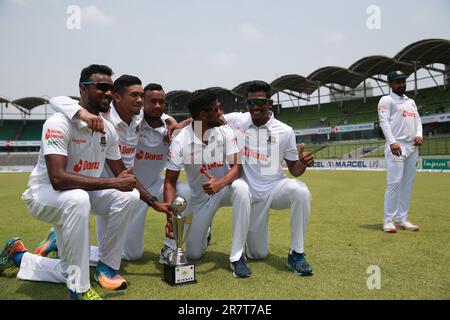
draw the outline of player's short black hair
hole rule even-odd
[[[270,98],[271,96],[271,86],[267,83],[263,81],[259,80],[253,80],[255,81],[251,81],[248,85],[247,91],[247,95],[250,93],[262,91],[265,92],[266,96],[266,98]]]
[[[164,91],[163,87],[159,84],[155,83],[149,83],[149,84],[145,86],[144,90],[144,94],[147,91]]]
[[[192,93],[187,106],[191,115],[194,120],[198,119],[199,113],[202,111],[209,111],[213,102],[217,99],[217,94],[213,90],[207,89],[203,89],[201,90],[197,90]]]
[[[133,85],[142,85],[141,81],[138,77],[130,75],[126,74],[122,75],[114,81],[114,91],[118,93],[122,93],[123,89]]]
[[[82,69],[80,77],[79,83],[84,82],[86,82],[90,80],[91,75],[96,74],[102,74],[110,76],[114,75],[113,74],[113,72],[111,68],[105,65],[93,64],[92,64]]]

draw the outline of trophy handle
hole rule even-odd
[[[192,226],[192,222],[193,216],[191,212],[189,215],[185,216],[185,224],[188,224],[189,226],[186,233],[185,232],[181,243],[185,243],[186,240],[190,232]]]

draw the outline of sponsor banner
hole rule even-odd
[[[14,147],[31,146],[40,146],[40,141],[20,141],[4,140],[0,140],[0,146],[3,147]]]
[[[361,124],[349,125],[344,125],[332,127],[320,128],[312,128],[308,129],[294,130],[295,135],[298,136],[310,135],[323,134],[336,133],[351,132],[360,131],[373,130],[374,128],[374,123],[365,123]]]
[[[450,113],[446,113],[444,114],[438,114],[426,116],[421,116],[421,120],[423,124],[431,123],[450,122]]]
[[[31,173],[34,168],[34,166],[0,166],[0,173],[4,173],[19,172],[24,172]]]
[[[450,158],[423,158],[422,161],[422,169],[425,170],[450,170]]]
[[[372,159],[316,159],[313,169],[322,170],[386,170],[386,163],[384,158],[374,158]]]

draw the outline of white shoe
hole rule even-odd
[[[161,250],[159,261],[160,264],[170,264],[171,258],[175,250],[170,247],[166,245],[164,245],[164,246]]]
[[[396,231],[397,231],[395,226],[393,222],[391,221],[385,221],[383,225],[383,228],[384,232],[391,233],[396,233]]]
[[[402,220],[404,221],[396,221],[395,224],[398,227],[403,230],[412,231],[417,231],[421,228],[417,225],[415,225],[411,223],[411,222],[407,220]]]

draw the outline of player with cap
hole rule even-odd
[[[418,147],[422,145],[423,141],[422,132],[422,124],[415,101],[405,95],[407,75],[401,71],[391,71],[388,75],[389,86],[392,91],[389,95],[383,96],[380,100],[378,106],[378,113],[380,126],[386,139],[385,151],[385,155],[387,170],[387,186],[384,198],[384,216],[383,231],[390,233],[395,233],[398,228],[405,230],[415,231],[419,230],[419,226],[412,224],[408,219],[408,213],[412,191],[416,173],[416,164],[418,157]]]

